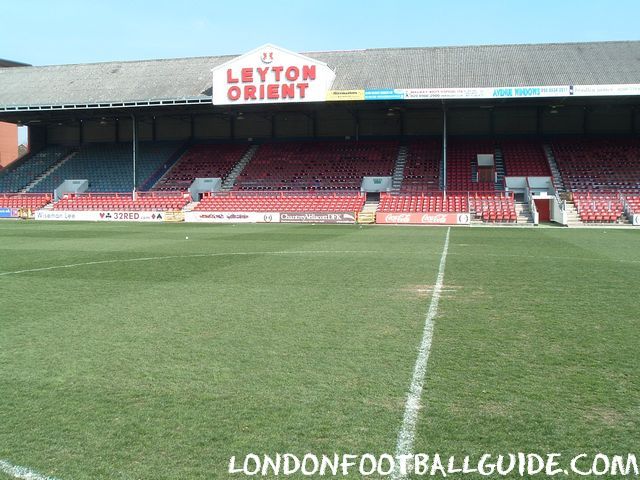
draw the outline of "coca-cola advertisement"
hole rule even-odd
[[[425,225],[466,225],[470,223],[470,215],[467,213],[439,213],[435,212],[409,213],[403,213],[399,212],[393,213],[388,213],[380,212],[376,214],[376,223],[381,224],[402,224]]]

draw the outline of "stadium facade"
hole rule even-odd
[[[402,192],[407,183],[415,186],[406,193],[424,192],[496,192],[524,193],[530,208],[536,210],[532,195],[542,192],[557,199],[557,208],[564,208],[563,192],[628,193],[639,188],[635,162],[619,190],[611,179],[585,181],[583,189],[573,173],[572,154],[575,145],[555,144],[548,139],[573,138],[603,138],[606,145],[618,137],[626,156],[635,154],[640,125],[640,41],[615,42],[416,48],[297,53],[267,44],[242,55],[56,66],[0,68],[0,121],[29,127],[32,155],[43,152],[46,169],[14,182],[5,181],[4,191],[51,192],[69,178],[57,177],[51,169],[65,171],[58,163],[98,162],[117,153],[125,166],[129,148],[133,153],[134,171],[108,191],[155,190],[171,169],[204,145],[221,145],[222,153],[211,146],[199,155],[229,156],[228,167],[211,178],[220,178],[222,190],[330,190],[336,184],[317,177],[314,183],[295,183],[296,171],[276,184],[259,181],[268,176],[281,144],[280,157],[292,156],[292,142],[331,145],[331,155],[341,148],[336,143],[388,142],[366,147],[377,151],[390,147],[391,166],[370,153],[356,153],[380,164],[378,171],[356,170],[357,185],[349,183],[345,190],[372,192],[361,185],[362,177],[399,178],[384,193]],[[433,181],[414,181],[404,172],[401,158],[424,150],[437,157]],[[531,160],[532,172],[512,167],[532,155],[530,141],[538,142],[550,165],[541,173]],[[505,177],[550,177],[550,189],[538,184],[506,185]],[[430,207],[405,212],[402,205],[391,213],[475,213],[468,198],[466,209],[455,204],[446,212],[430,211]],[[157,162],[144,166],[140,144],[155,145]],[[633,224],[633,198],[619,199],[627,221]],[[243,186],[241,177],[252,167],[270,157],[266,172],[249,174]],[[104,192],[99,178],[88,178],[88,192]],[[494,139],[526,139],[525,144],[500,144]],[[90,175],[102,175],[96,171],[78,168],[73,173]],[[567,213],[552,219],[568,225]],[[597,157],[600,145],[594,145],[588,157]],[[510,197],[509,214],[501,220],[514,221]],[[457,154],[469,157],[457,166]],[[230,145],[245,145],[245,149],[230,150]],[[314,162],[310,151],[300,157]],[[255,153],[275,148],[275,154]],[[477,157],[490,154],[496,160]],[[502,166],[504,151],[510,151]]]

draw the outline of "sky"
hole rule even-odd
[[[441,0],[389,1],[324,0],[320,1],[262,0],[221,1],[211,0],[0,0],[0,58],[36,65],[46,65],[242,54],[268,42],[298,52],[396,47],[454,46],[460,45],[640,40],[640,0],[634,0]],[[18,142],[26,142],[26,129],[21,129]]]
[[[640,40],[640,0],[545,0],[527,1],[517,0],[361,1],[245,0],[240,1],[192,0],[173,1],[163,0],[0,0],[0,58],[40,65],[241,54],[265,43],[272,43],[297,52],[394,47],[415,47],[486,44],[571,42],[622,40]]]

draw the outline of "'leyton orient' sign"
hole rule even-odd
[[[325,100],[326,92],[330,89],[335,78],[335,74],[326,64],[296,53],[268,44],[212,69],[212,100],[215,105],[273,103],[290,102],[316,102]]]

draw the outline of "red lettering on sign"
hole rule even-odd
[[[261,82],[266,82],[266,77],[269,70],[269,67],[263,67],[265,68],[259,67],[257,67],[257,70],[261,80]]]
[[[256,92],[256,87],[252,85],[248,85],[244,87],[244,99],[247,100],[255,100],[256,98],[255,94]]]
[[[285,73],[285,75],[286,79],[290,81],[294,81],[298,79],[300,73],[298,68],[294,66],[289,66],[291,67],[288,67]]]
[[[238,83],[238,79],[233,77],[232,73],[232,69],[228,69],[227,72],[227,82],[230,83]]]
[[[306,81],[309,80],[315,80],[316,78],[316,66],[314,65],[309,66],[305,65],[302,69],[302,79]]]
[[[279,97],[279,88],[278,90],[279,85],[275,84],[269,84],[267,87],[267,98],[270,99],[278,99]]]
[[[281,90],[281,96],[283,99],[288,98],[295,98],[295,85],[293,84],[283,84]]]
[[[307,83],[299,83],[295,85],[298,89],[300,93],[300,98],[305,98],[306,89],[308,88],[309,84]]]
[[[284,68],[285,67],[279,66],[275,66],[271,68],[274,73],[275,77],[275,80],[279,82],[281,79],[281,75],[280,75]]]
[[[233,101],[237,100],[240,98],[241,94],[241,89],[237,86],[233,86],[229,88],[228,93],[228,98]]]
[[[251,68],[242,68],[241,70],[241,74],[242,82],[245,83],[249,83],[253,82],[253,69]]]

